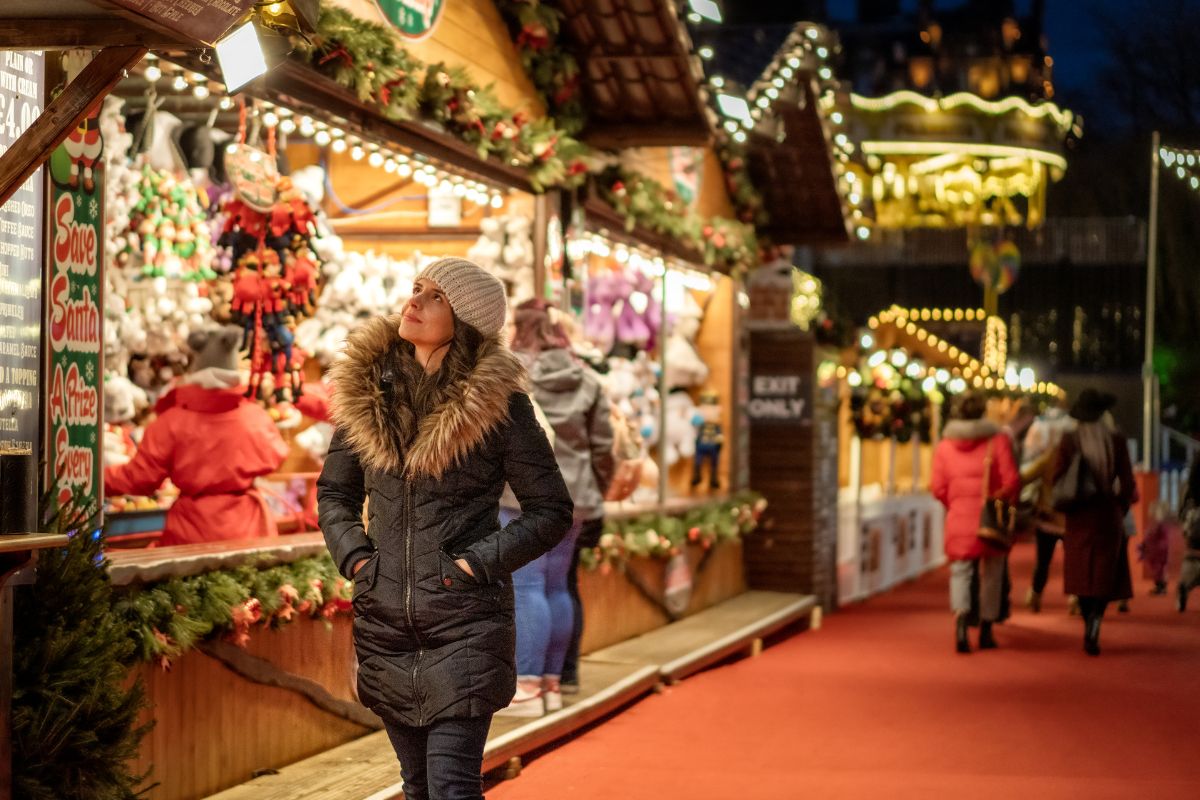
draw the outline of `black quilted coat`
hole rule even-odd
[[[390,353],[398,344],[398,318],[378,318],[354,332],[347,344],[347,358],[334,367],[336,432],[318,484],[319,519],[330,553],[342,574],[351,578],[354,564],[365,557],[368,561],[354,577],[354,639],[359,660],[358,691],[362,703],[388,721],[419,727],[440,719],[483,716],[508,705],[515,691],[513,592],[509,574],[559,543],[572,523],[572,504],[545,435],[522,388],[523,370],[509,351],[496,341],[487,344],[469,380],[421,421],[415,441],[404,451],[390,408]],[[498,523],[498,500],[507,481],[521,502],[523,516],[501,530]],[[455,558],[465,558],[475,574],[472,578],[454,564]],[[368,499],[368,519],[364,527],[363,502]]]

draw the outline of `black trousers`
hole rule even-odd
[[[491,720],[489,716],[442,720],[423,727],[385,724],[386,731],[400,762],[405,800],[482,800],[482,759]]]
[[[1061,536],[1049,534],[1040,530],[1036,531],[1036,560],[1032,580],[1032,589],[1039,594],[1043,592],[1048,580],[1050,567],[1056,548],[1061,540]]]
[[[568,645],[561,676],[562,682],[578,684],[579,680],[578,668],[582,635],[584,623],[583,608],[579,592],[578,573],[580,554],[583,549],[590,549],[597,546],[603,530],[603,518],[584,521],[576,546],[567,579],[567,587],[574,609],[574,625]]]

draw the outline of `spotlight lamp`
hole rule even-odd
[[[319,0],[280,0],[280,2],[258,3],[247,17],[216,44],[217,57],[228,92],[235,92],[263,74],[272,66],[283,60],[292,50],[292,36],[297,35],[306,39],[315,32],[319,8]]]

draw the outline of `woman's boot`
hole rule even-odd
[[[1085,621],[1084,651],[1091,656],[1096,656],[1100,655],[1099,639],[1101,618],[1097,615],[1087,616]]]
[[[959,613],[956,618],[956,652],[961,653],[970,653],[971,649],[968,637],[969,625],[968,615],[964,613]]]
[[[978,645],[980,650],[992,649],[996,649],[998,645],[993,636],[993,623],[989,621],[983,621],[980,625],[980,629]]]

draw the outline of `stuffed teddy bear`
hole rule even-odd
[[[696,407],[686,390],[678,389],[669,393],[667,397],[665,434],[667,446],[667,454],[666,463],[669,468],[679,461],[691,459],[695,452],[695,431],[693,423],[696,412]]]
[[[148,406],[149,400],[144,390],[132,383],[128,378],[114,374],[107,374],[104,381],[104,416],[105,420],[103,457],[105,466],[114,466],[128,463],[136,452],[133,419]]]
[[[668,387],[672,389],[679,388],[687,388],[703,385],[709,375],[709,369],[700,356],[695,344],[703,318],[703,311],[690,292],[685,292],[684,309],[678,313],[671,328],[671,332],[666,341],[666,350],[665,357]]]

